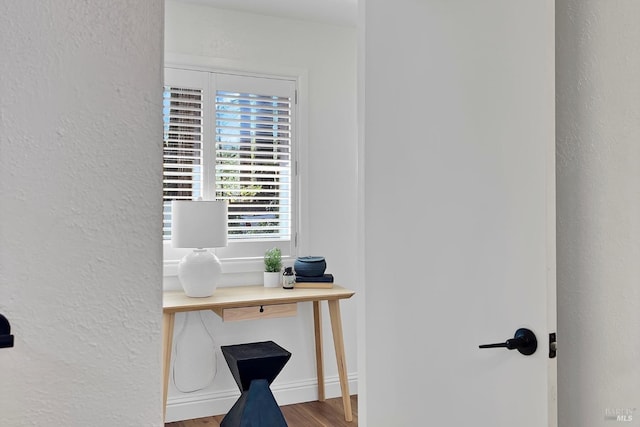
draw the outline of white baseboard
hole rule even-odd
[[[214,392],[193,393],[178,397],[172,397],[168,399],[166,413],[166,422],[170,422],[205,417],[227,413],[239,397],[240,393],[237,389]],[[317,400],[317,382],[315,378],[310,380],[284,383],[277,383],[272,385],[271,389],[279,406]],[[341,393],[338,376],[325,378],[325,392],[326,398],[340,397]],[[357,372],[348,375],[350,394],[357,394]]]

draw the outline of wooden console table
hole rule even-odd
[[[329,289],[298,289],[288,290],[281,288],[267,288],[259,286],[247,286],[218,288],[210,298],[189,298],[181,291],[169,291],[163,293],[163,410],[166,414],[166,407],[171,359],[175,313],[202,310],[212,310],[226,321],[259,319],[290,316],[297,314],[297,303],[312,302],[313,306],[318,394],[318,400],[325,401],[323,358],[323,346],[320,302],[326,300],[328,304],[345,416],[345,421],[352,421],[352,411],[349,390],[339,301],[353,296],[354,292],[336,285]]]

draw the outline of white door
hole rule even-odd
[[[539,427],[555,424],[555,360],[549,358],[549,333],[555,331],[554,61],[554,2],[550,0],[366,0],[364,7],[364,96],[359,99],[364,111],[364,135],[360,146],[363,199],[360,208],[364,223],[361,232],[363,277],[359,351],[361,424],[371,427],[472,426],[481,427]],[[530,328],[538,338],[537,352],[528,356],[503,348],[478,349],[480,344],[502,342],[513,337],[517,328]]]

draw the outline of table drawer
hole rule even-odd
[[[296,316],[297,312],[297,303],[289,303],[287,304],[276,304],[245,307],[233,308],[226,308],[215,311],[222,317],[223,321],[234,321],[275,318]]]

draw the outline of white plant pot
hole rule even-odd
[[[279,272],[264,272],[264,287],[272,287],[270,288],[282,286],[281,285],[281,273]]]

